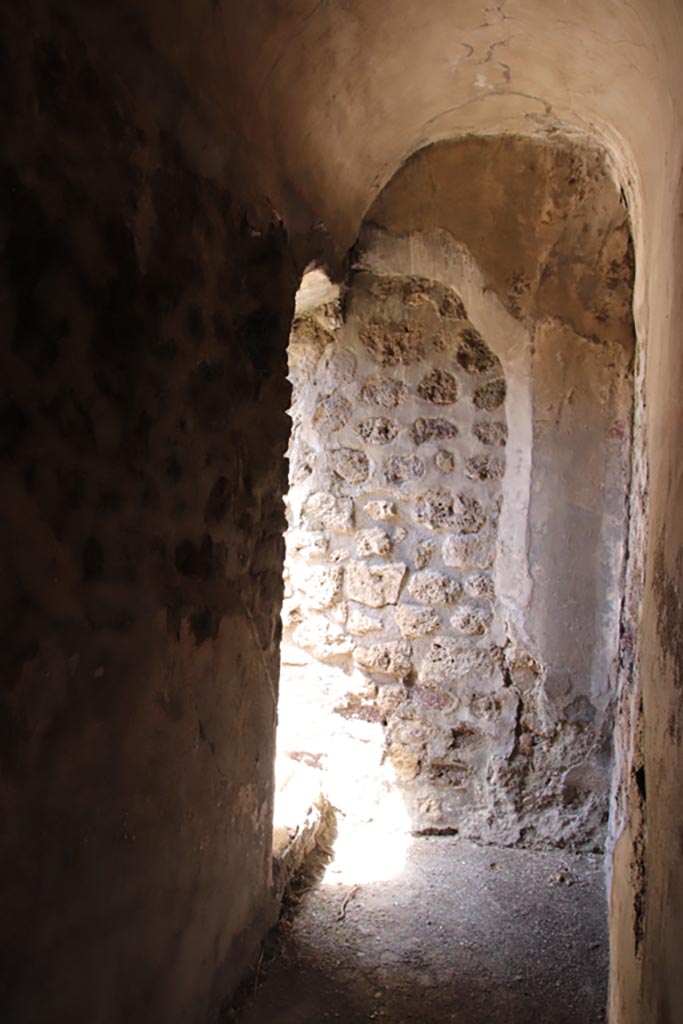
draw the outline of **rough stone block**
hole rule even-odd
[[[470,495],[461,493],[457,495],[445,490],[430,490],[419,496],[416,501],[416,514],[418,521],[435,530],[453,527],[464,533],[474,533],[481,530],[487,518],[480,503]]]
[[[439,313],[444,319],[455,320],[463,320],[467,319],[467,313],[464,304],[458,295],[453,290],[448,289],[441,302],[439,309]]]
[[[321,610],[330,607],[341,594],[343,579],[343,568],[339,566],[322,566],[306,567],[304,571],[297,571],[295,563],[291,567],[293,587],[303,596],[304,602],[310,609]]]
[[[384,719],[396,712],[405,702],[407,698],[406,687],[401,683],[386,681],[378,689],[377,695],[375,699],[375,703],[380,714]]]
[[[483,410],[491,411],[500,407],[504,403],[506,395],[506,385],[504,379],[500,378],[487,383],[476,389],[474,393],[473,400],[476,407]]]
[[[434,282],[422,277],[407,279],[402,288],[401,296],[404,304],[410,307],[417,307],[429,303],[434,304],[440,290],[438,285]]]
[[[369,356],[382,367],[392,367],[412,364],[421,360],[425,350],[422,324],[405,321],[389,321],[374,319],[363,325],[360,330],[359,337]]]
[[[469,597],[478,598],[493,598],[495,594],[493,577],[486,573],[477,573],[466,577],[463,581],[463,587],[465,592]]]
[[[434,541],[430,540],[419,540],[416,546],[414,556],[414,564],[417,569],[423,569],[428,566],[433,556],[436,549],[436,545]]]
[[[315,492],[309,496],[304,504],[302,512],[302,518],[305,525],[310,531],[330,529],[346,532],[352,531],[354,516],[353,501],[349,498],[339,498],[324,492]]]
[[[386,565],[369,565],[365,562],[350,562],[347,567],[345,577],[346,595],[349,599],[371,607],[381,607],[397,603],[400,589],[407,566],[401,563],[393,563]]]
[[[376,632],[384,629],[384,624],[382,620],[377,618],[372,617],[356,609],[352,609],[349,613],[347,623],[347,631],[355,636],[364,636],[371,632]]]
[[[357,424],[356,431],[363,441],[370,445],[385,445],[390,443],[397,437],[399,430],[399,426],[394,422],[384,417],[371,417]]]
[[[418,479],[424,474],[424,464],[420,458],[414,455],[402,456],[392,456],[385,464],[384,471],[385,480],[390,484],[401,484],[407,481]]]
[[[420,445],[431,442],[458,437],[458,427],[452,421],[438,417],[420,417],[415,420],[410,430],[411,437],[416,445]]]
[[[423,377],[417,388],[418,395],[424,401],[434,404],[453,404],[458,398],[458,384],[455,376],[446,370],[435,368]]]
[[[395,518],[397,512],[395,503],[393,501],[382,499],[368,501],[364,506],[364,510],[368,516],[379,521],[386,521]]]
[[[473,424],[472,431],[474,435],[481,443],[491,446],[503,446],[507,443],[508,431],[507,425],[503,422],[486,420],[479,420]]]
[[[499,360],[487,345],[479,333],[474,328],[466,328],[462,332],[456,355],[457,362],[467,373],[480,375],[501,369]]]
[[[451,624],[457,633],[468,636],[480,636],[485,634],[490,627],[493,616],[492,609],[489,604],[478,604],[468,603],[457,608],[451,617]]]
[[[366,647],[359,646],[354,649],[353,657],[356,665],[366,672],[392,676],[398,678],[404,678],[412,669],[412,646],[405,641],[388,641],[390,642],[379,643]]]
[[[403,382],[389,378],[373,377],[367,379],[361,387],[360,396],[363,402],[385,408],[394,408],[406,399],[406,389]]]
[[[320,399],[313,414],[313,423],[320,432],[330,433],[342,428],[348,421],[351,415],[352,409],[350,402],[341,395],[332,394]]]
[[[295,321],[292,327],[288,349],[288,375],[297,387],[306,385],[313,379],[317,365],[326,346],[334,341],[333,335],[319,324],[303,326],[301,321]]]
[[[453,472],[455,465],[455,455],[451,452],[445,449],[440,449],[435,453],[434,460],[436,466],[439,471],[446,474]]]
[[[291,445],[289,454],[290,476],[290,480],[292,484],[302,484],[312,473],[315,465],[316,453],[314,449],[306,442],[302,440],[295,440]]]
[[[453,701],[452,695],[445,691],[435,687],[416,684],[412,689],[413,698],[418,705],[426,709],[439,710],[443,710],[452,705]]]
[[[438,613],[433,607],[416,607],[409,605],[400,605],[395,610],[395,620],[403,637],[410,639],[421,637],[434,633],[439,628],[441,621]]]
[[[318,531],[291,530],[286,533],[287,558],[301,559],[305,560],[324,555],[329,551],[329,537],[326,533]]]
[[[388,555],[392,551],[393,545],[392,537],[384,530],[378,527],[358,531],[356,535],[356,551],[359,556],[364,557],[375,555],[384,556]]]
[[[365,452],[349,448],[339,448],[330,452],[330,461],[333,471],[340,477],[350,483],[360,483],[368,479],[369,471],[369,461]]]
[[[457,579],[437,570],[429,569],[416,573],[410,581],[408,589],[411,595],[418,601],[426,605],[446,605],[456,603],[462,592],[461,585]]]
[[[389,748],[389,755],[397,780],[405,782],[409,782],[416,778],[420,770],[420,758],[414,753],[407,750],[398,744],[392,744]]]
[[[459,535],[449,535],[444,541],[442,553],[444,564],[450,568],[461,569],[478,568],[484,569],[492,567],[495,557],[495,537],[489,534],[469,534]]]
[[[440,686],[455,682],[492,664],[491,653],[484,649],[465,644],[454,638],[442,636],[433,640],[420,668],[420,683]]]
[[[470,457],[467,459],[465,471],[469,479],[482,481],[503,479],[505,468],[504,461],[500,458],[487,454]]]

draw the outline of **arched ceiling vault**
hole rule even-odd
[[[239,176],[255,205],[265,195],[295,236],[322,224],[341,252],[353,242],[364,214],[376,196],[409,155],[429,143],[467,133],[584,134],[603,144],[613,157],[620,180],[634,202],[641,193],[640,177],[661,188],[665,169],[680,162],[676,100],[683,90],[683,6],[676,0],[507,0],[487,4],[481,0],[265,0],[252,5],[230,0],[136,0],[156,48],[180,71],[202,116],[224,145],[221,157],[228,171]]]

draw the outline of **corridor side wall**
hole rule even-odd
[[[156,68],[156,105],[114,83],[71,21],[39,3],[0,6],[0,112],[3,134],[1,171],[0,541],[0,805],[4,832],[0,860],[0,1001],[4,1020],[17,1024],[203,1021],[237,981],[270,919],[269,885],[272,773],[281,590],[284,460],[288,429],[285,350],[294,289],[281,230],[252,231],[228,193],[189,166],[177,143],[168,107],[177,100]],[[140,40],[130,62],[147,68],[152,58]]]

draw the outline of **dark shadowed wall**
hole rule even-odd
[[[272,756],[278,665],[283,458],[288,433],[285,350],[295,284],[280,230],[253,232],[226,190],[193,172],[151,105],[107,77],[72,21],[28,4],[1,6],[3,148],[0,199],[0,471],[2,535],[0,581],[0,748],[3,836],[0,882],[0,1001],[4,1020],[20,1023],[202,1020],[236,982],[273,912],[269,900]]]

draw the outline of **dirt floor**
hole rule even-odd
[[[604,1019],[608,959],[603,862],[599,856],[480,847],[453,837],[423,837],[407,840],[399,869],[394,856],[388,878],[354,882],[348,872],[341,882],[329,868],[323,881],[303,893],[285,915],[274,942],[261,960],[257,984],[252,983],[239,1009],[227,1018],[242,1024],[313,1024],[382,1021],[398,1024],[600,1024]]]

